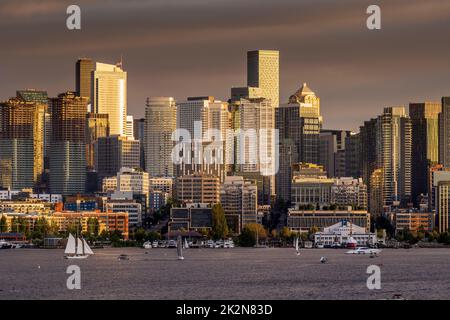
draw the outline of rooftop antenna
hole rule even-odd
[[[120,66],[121,69],[123,69],[123,58],[122,53],[120,57],[120,62],[117,63],[117,66]]]

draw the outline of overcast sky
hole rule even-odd
[[[280,51],[280,103],[284,102],[306,81],[321,99],[321,108],[326,128],[356,130],[362,122],[380,113],[385,106],[400,105],[427,100],[438,101],[442,95],[450,95],[450,0],[332,0],[111,0],[107,1],[77,0],[0,0],[0,100],[14,96],[17,89],[32,88],[47,90],[51,96],[74,88],[74,70],[77,57],[90,57],[99,62],[116,63],[123,54],[124,68],[128,73],[128,113],[140,118],[144,113],[145,98],[149,96],[173,96],[178,100],[184,100],[187,96],[212,95],[223,101],[229,99],[230,86],[246,86],[246,51],[257,49],[276,49]],[[382,10],[382,30],[370,32],[366,27],[366,8],[371,4],[379,4]],[[82,11],[82,31],[69,31],[66,27],[66,7],[71,4],[78,4]]]

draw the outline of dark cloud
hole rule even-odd
[[[385,1],[347,0],[333,1],[309,0],[195,0],[75,1],[82,8],[82,31],[68,31],[65,27],[65,8],[74,1],[49,0],[45,1],[13,0],[1,0],[0,5],[0,39],[2,46],[0,53],[0,99],[13,95],[16,89],[34,87],[47,90],[53,95],[74,87],[74,63],[79,56],[88,56],[103,62],[116,62],[122,54],[129,79],[128,90],[129,112],[137,116],[143,115],[145,97],[155,95],[171,95],[182,101],[186,96],[209,94],[224,100],[228,98],[230,86],[246,85],[246,51],[257,48],[279,49],[281,57],[281,101],[285,101],[303,82],[307,82],[321,98],[326,127],[355,129],[365,120],[381,112],[383,106],[407,104],[411,101],[437,100],[443,95],[450,94],[450,43],[446,40],[450,30],[450,1],[394,0]],[[382,9],[382,31],[370,31],[365,28],[366,9],[369,4],[379,4]]]

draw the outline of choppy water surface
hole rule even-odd
[[[194,249],[185,250],[185,260],[178,262],[175,249],[108,248],[95,250],[96,254],[85,260],[63,260],[63,250],[24,249],[0,250],[0,299],[379,299],[390,298],[394,294],[399,294],[408,299],[450,299],[450,279],[448,272],[450,265],[450,249],[386,249],[377,257],[345,255],[345,250],[323,249],[304,249],[299,257],[293,249],[270,248]],[[76,263],[81,269],[81,290],[68,290],[66,286],[66,267]],[[380,265],[382,290],[367,290],[367,267],[373,264]],[[130,260],[117,260],[120,254],[127,254]],[[328,257],[328,263],[323,264],[319,261],[321,256]]]

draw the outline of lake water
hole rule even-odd
[[[185,260],[178,261],[175,249],[106,248],[94,250],[96,254],[85,260],[63,260],[63,250],[26,249],[0,250],[0,299],[281,299],[386,299],[397,293],[408,299],[450,299],[450,279],[448,272],[450,265],[450,249],[384,249],[379,257],[346,255],[343,249],[303,249],[300,256],[296,255],[294,249],[288,248],[189,249],[184,251]],[[66,270],[70,264],[77,264],[81,270],[81,290],[68,290],[66,284],[67,277]],[[369,276],[366,272],[369,265],[378,265],[381,269],[381,290],[367,290],[366,281]],[[127,254],[130,260],[117,260],[120,254]],[[320,256],[328,257],[328,264],[320,263]]]

